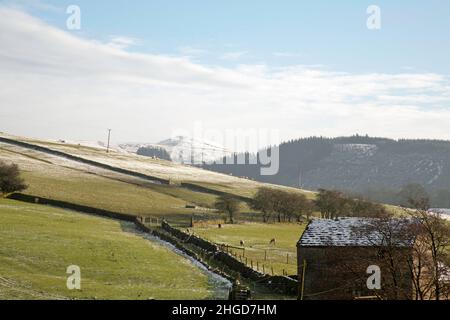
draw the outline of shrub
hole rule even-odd
[[[14,192],[25,190],[27,187],[24,181],[20,176],[20,172],[18,166],[14,164],[9,165],[1,161],[0,162],[0,194],[8,194]]]

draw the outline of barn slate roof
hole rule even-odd
[[[373,227],[378,219],[372,218],[359,218],[352,217],[348,218],[326,219],[315,219],[310,222],[296,246],[305,247],[338,246],[336,247],[351,246],[361,247],[376,246],[382,246],[386,245],[386,237],[383,237],[382,233],[378,231]],[[405,247],[413,245],[415,239],[406,238],[404,230],[399,230],[396,233],[396,239],[391,239],[391,244],[397,247]],[[400,219],[392,219],[391,221],[398,229],[405,228],[406,223],[399,223]]]

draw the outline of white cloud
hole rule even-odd
[[[191,56],[198,56],[207,54],[209,52],[206,50],[197,48],[189,46],[183,46],[178,48],[178,52],[183,55],[186,56],[190,57]]]
[[[240,65],[234,68],[196,64],[186,58],[128,52],[121,47],[86,40],[52,27],[26,14],[15,10],[0,7],[0,131],[42,137],[93,140],[102,139],[106,128],[114,128],[114,139],[122,141],[157,141],[169,137],[176,129],[191,129],[196,121],[202,121],[204,129],[263,128],[280,130],[280,137],[284,139],[309,135],[326,135],[330,136],[363,133],[380,136],[399,137],[450,138],[448,127],[450,120],[450,85],[448,76],[434,73],[411,73],[392,74],[378,73],[356,74],[331,71],[323,67],[297,66],[274,68],[267,65]],[[130,45],[135,43],[116,40],[116,44]]]
[[[244,56],[248,54],[247,53],[246,51],[236,51],[234,52],[229,52],[225,53],[220,56],[220,59],[225,60],[229,60],[231,61],[238,60]]]
[[[51,4],[45,2],[40,0],[6,0],[2,3],[6,6],[22,10],[34,9],[42,11],[53,12],[61,13],[65,11],[65,8]]]
[[[140,40],[136,39],[136,38],[121,36],[112,36],[111,35],[110,40],[107,44],[109,46],[113,48],[120,49],[125,49],[132,46],[136,46],[140,44]]]
[[[276,57],[287,58],[299,58],[304,56],[300,53],[292,52],[275,52],[271,54]]]

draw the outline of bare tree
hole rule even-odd
[[[310,202],[305,195],[289,192],[284,192],[279,194],[280,200],[277,208],[278,212],[282,214],[284,219],[290,222],[292,221],[292,218],[295,218],[299,222],[303,216],[305,216],[308,211],[311,207]]]
[[[231,195],[229,195],[225,194],[220,196],[215,203],[215,208],[219,210],[228,214],[229,220],[232,225],[236,216],[239,213],[240,209],[240,201]]]
[[[448,222],[437,213],[433,213],[423,210],[417,210],[409,213],[417,222],[416,234],[417,236],[415,250],[415,256],[411,266],[412,271],[414,275],[413,281],[417,291],[417,299],[430,299],[441,300],[449,297],[450,293],[448,274],[449,270],[447,266],[450,259],[450,255],[448,250],[450,245],[450,227]]]
[[[299,222],[303,216],[309,217],[313,209],[313,203],[309,200],[303,194],[276,189],[264,187],[258,190],[254,197],[251,205],[253,209],[261,211],[263,215],[264,222],[268,222],[271,216],[276,215],[278,222],[286,221],[290,221],[294,218]]]
[[[430,297],[430,293],[432,289],[433,277],[429,277],[429,269],[430,268],[426,267],[431,265],[431,255],[430,257],[428,246],[425,241],[422,240],[423,237],[420,235],[422,232],[420,225],[416,224],[413,228],[412,232],[416,235],[415,244],[413,248],[413,258],[409,262],[409,267],[411,271],[411,277],[414,288],[414,296],[415,300],[424,300]]]
[[[253,198],[251,204],[251,208],[259,211],[262,213],[263,221],[267,223],[274,212],[273,189],[265,187],[260,187]]]
[[[362,199],[348,199],[346,204],[348,212],[348,216],[360,217],[364,217],[381,218],[391,216],[386,209],[382,204],[376,203]]]
[[[450,255],[449,251],[450,241],[450,226],[448,221],[442,218],[439,213],[434,213],[429,211],[430,201],[429,197],[425,190],[419,185],[409,185],[407,189],[408,192],[404,192],[407,203],[413,210],[406,210],[406,213],[410,215],[417,223],[415,230],[416,240],[416,245],[414,251],[415,255],[411,265],[411,269],[414,276],[413,281],[417,291],[416,295],[417,299],[432,299],[439,300],[449,297],[450,293],[448,274],[450,269],[447,266],[450,261]]]
[[[415,209],[422,210],[428,210],[430,206],[430,196],[422,185],[418,184],[409,184],[404,186],[400,192],[399,191],[399,196],[402,202],[402,205],[410,207]]]
[[[347,200],[341,192],[332,190],[319,189],[319,192],[315,201],[316,206],[321,213],[322,218],[328,219],[332,219],[340,216],[344,213],[347,204]]]
[[[319,189],[319,192],[315,201],[315,204],[317,208],[321,213],[322,218],[331,219],[342,216],[365,217],[387,217],[389,214],[383,205],[366,200],[348,196],[341,192],[332,190]]]
[[[404,289],[406,280],[410,281],[413,287],[411,299],[422,300],[440,300],[449,298],[450,293],[449,270],[447,266],[450,260],[448,249],[450,245],[450,224],[438,214],[434,214],[424,210],[407,210],[409,218],[399,219],[384,218],[378,219],[373,219],[368,228],[362,231],[367,235],[379,234],[383,247],[380,257],[383,265],[387,267],[389,278],[384,284],[390,286],[392,292],[396,293],[396,298],[406,298]],[[406,245],[411,242],[411,247]]]
[[[365,224],[354,228],[355,234],[366,242],[368,246],[372,248],[373,256],[367,256],[362,255],[357,258],[364,266],[374,262],[382,268],[382,273],[383,277],[381,295],[389,299],[396,299],[408,300],[413,298],[413,290],[411,282],[412,275],[410,268],[410,262],[413,258],[413,249],[415,237],[413,220],[404,218],[394,218],[388,216],[380,218],[373,218],[367,219]]]

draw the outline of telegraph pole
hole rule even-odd
[[[111,129],[108,129],[108,137],[107,144],[107,148],[106,152],[109,153],[110,139]]]
[[[300,168],[299,179],[299,188],[302,188],[303,184],[302,170]]]

